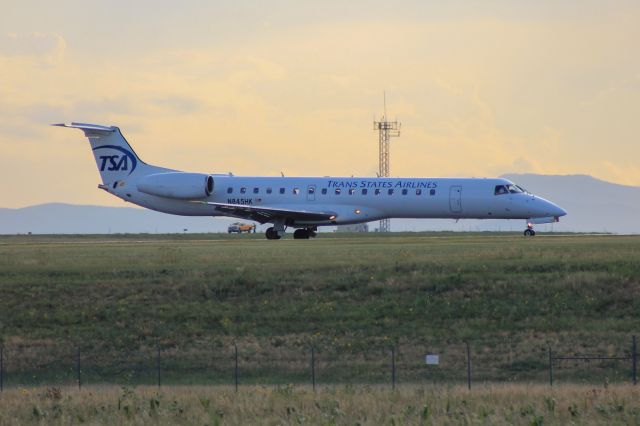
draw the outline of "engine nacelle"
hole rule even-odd
[[[202,199],[212,194],[214,189],[214,180],[211,175],[196,173],[172,172],[148,175],[141,178],[137,184],[137,189],[144,193],[157,196],[178,199]]]

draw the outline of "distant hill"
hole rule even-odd
[[[532,192],[561,205],[569,214],[562,218],[560,223],[554,225],[554,230],[571,231],[587,231],[621,233],[640,233],[640,187],[621,185],[600,180],[587,175],[565,175],[508,174],[503,176]]]
[[[0,208],[0,234],[22,234],[30,232],[37,234],[97,234],[120,233],[182,233],[186,228],[188,232],[226,232],[228,224],[235,220],[223,218],[174,216],[140,208],[79,205],[53,203],[38,205],[16,209]]]
[[[99,233],[167,233],[194,232],[225,232],[229,223],[237,220],[230,218],[195,217],[174,216],[139,208],[74,205],[54,203],[33,206],[17,209],[0,208],[0,234],[32,233],[37,234]],[[615,233],[640,233],[640,187],[626,186],[603,181],[586,175],[566,175],[506,174],[505,177],[534,193],[557,203],[568,211],[568,215],[554,225],[537,225],[539,231],[608,232]],[[435,220],[429,219],[411,220],[395,218],[392,222],[392,231],[452,230],[457,231],[519,231],[524,229],[524,220],[462,220],[458,222],[448,219]],[[372,232],[377,226],[377,222],[372,222],[369,228]],[[265,229],[266,225],[258,228],[258,232]],[[333,228],[323,228],[328,231]]]

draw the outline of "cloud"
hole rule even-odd
[[[66,47],[66,43],[63,37],[57,34],[49,33],[36,33],[22,34],[10,33],[0,36],[0,57],[36,60],[42,64],[49,65],[59,64],[64,58]]]
[[[36,185],[18,190],[11,200],[117,203],[88,185],[79,191],[77,182],[95,175],[95,168],[82,146],[82,134],[45,127],[51,122],[75,120],[118,125],[146,161],[181,169],[242,174],[277,175],[282,168],[289,175],[372,175],[377,168],[377,138],[370,121],[382,113],[382,93],[386,88],[388,114],[403,123],[401,138],[392,140],[392,175],[417,176],[459,175],[494,176],[507,172],[586,173],[640,185],[640,170],[634,167],[616,168],[621,158],[638,158],[636,106],[640,100],[639,55],[629,55],[639,27],[630,19],[623,39],[615,33],[620,22],[603,17],[602,22],[566,18],[517,20],[469,17],[444,20],[394,19],[382,22],[369,18],[329,20],[301,25],[276,26],[264,31],[243,33],[243,40],[185,40],[177,31],[171,43],[155,42],[145,34],[114,56],[93,49],[95,38],[106,45],[108,35],[89,34],[84,45],[71,37],[68,53],[64,39],[52,32],[0,36],[0,144],[23,162],[8,161],[0,172],[8,176],[26,169],[50,176],[59,192],[42,193]],[[37,158],[56,158],[57,163],[41,161]],[[62,181],[58,169],[67,173]]]
[[[199,111],[205,106],[201,100],[191,97],[183,96],[177,95],[172,95],[159,97],[151,101],[156,106],[167,110],[174,113],[176,112],[180,113],[191,114]]]

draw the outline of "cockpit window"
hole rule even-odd
[[[514,184],[508,184],[506,185],[499,185],[495,186],[495,189],[494,194],[496,195],[509,194],[528,193],[526,190],[519,186]]]
[[[507,189],[508,189],[510,193],[514,194],[515,193],[523,193],[524,191],[519,187],[517,185],[509,184],[508,186],[507,184]]]
[[[500,195],[510,193],[504,185],[496,185],[495,188],[494,194],[496,195]]]

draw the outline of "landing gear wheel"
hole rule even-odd
[[[524,231],[524,236],[535,236],[535,231],[533,229],[529,228]]]
[[[266,231],[266,238],[270,240],[276,240],[281,238],[281,237],[274,228],[275,227],[269,227]]]
[[[309,239],[310,237],[310,231],[306,229],[299,229],[295,230],[293,235],[294,239]]]

